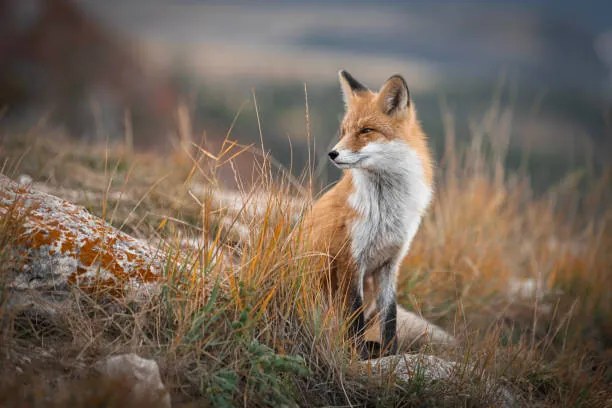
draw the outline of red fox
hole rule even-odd
[[[365,319],[379,315],[382,350],[389,355],[397,352],[397,322],[396,283],[399,266],[407,252],[432,197],[433,186],[432,180],[433,166],[425,135],[418,120],[405,80],[399,75],[390,76],[377,93],[371,91],[342,69],[339,75],[346,111],[340,127],[340,139],[329,153],[329,157],[336,166],[344,170],[342,179],[315,203],[304,222],[310,230],[314,247],[330,256],[331,263],[329,284],[333,293],[344,295],[344,304],[353,319],[349,330],[361,355],[368,355],[364,345]]]

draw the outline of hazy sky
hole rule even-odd
[[[366,81],[376,81],[390,72],[401,72],[413,79],[415,91],[428,90],[438,85],[442,78],[490,78],[509,71],[536,83],[556,82],[573,86],[588,86],[596,90],[609,77],[612,64],[612,1],[524,0],[509,2],[352,2],[276,2],[220,3],[191,0],[172,1],[150,0],[84,0],[82,4],[96,18],[117,31],[134,39],[144,46],[152,60],[171,65],[179,60],[208,78],[248,77],[252,79],[298,79],[309,82],[335,80],[335,72],[340,68],[350,67]]]

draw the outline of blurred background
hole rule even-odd
[[[340,1],[234,2],[228,3],[191,0],[0,0],[0,128],[3,134],[29,131],[35,126],[51,129],[74,139],[94,143],[129,143],[132,149],[165,152],[178,144],[181,133],[187,132],[195,143],[219,144],[231,129],[231,138],[246,144],[260,144],[255,99],[266,146],[277,160],[299,174],[308,159],[307,138],[315,141],[316,156],[322,157],[335,137],[343,109],[336,73],[342,67],[375,90],[394,72],[405,75],[424,127],[439,158],[450,122],[461,144],[494,106],[503,130],[508,148],[506,166],[528,170],[536,188],[550,185],[573,169],[610,164],[612,153],[612,2],[555,0],[464,2],[344,2]],[[320,159],[323,174],[328,166]]]

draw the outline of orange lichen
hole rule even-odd
[[[63,240],[62,240],[60,252],[64,253],[68,253],[74,251],[74,248],[73,241],[71,241],[71,234],[65,234],[65,236]]]

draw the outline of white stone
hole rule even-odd
[[[21,174],[18,178],[17,182],[21,185],[31,185],[33,181],[31,176],[27,174]]]
[[[131,383],[131,390],[135,398],[146,398],[147,400],[159,402],[159,407],[170,408],[171,404],[170,396],[161,379],[158,365],[154,360],[144,359],[133,353],[112,356],[96,364],[97,370],[104,375],[117,380],[128,381]]]
[[[465,370],[466,367],[459,366],[457,362],[446,360],[436,356],[421,354],[404,354],[378,358],[359,362],[362,373],[369,375],[388,376],[389,374],[394,375],[399,381],[409,382],[413,377],[417,373],[427,381],[448,380],[455,375],[459,375],[460,371]],[[504,408],[510,408],[517,405],[517,399],[515,395],[505,387],[500,385],[494,386],[493,380],[485,378],[485,381],[490,389],[496,389],[496,406]],[[468,364],[467,370],[472,369]]]
[[[451,375],[456,367],[457,363],[440,358],[432,355],[412,354],[399,355],[383,357],[377,359],[367,360],[360,363],[370,372],[376,374],[380,374],[392,372],[396,375],[398,380],[405,381],[409,381],[417,370],[424,378],[430,381],[448,379]]]

